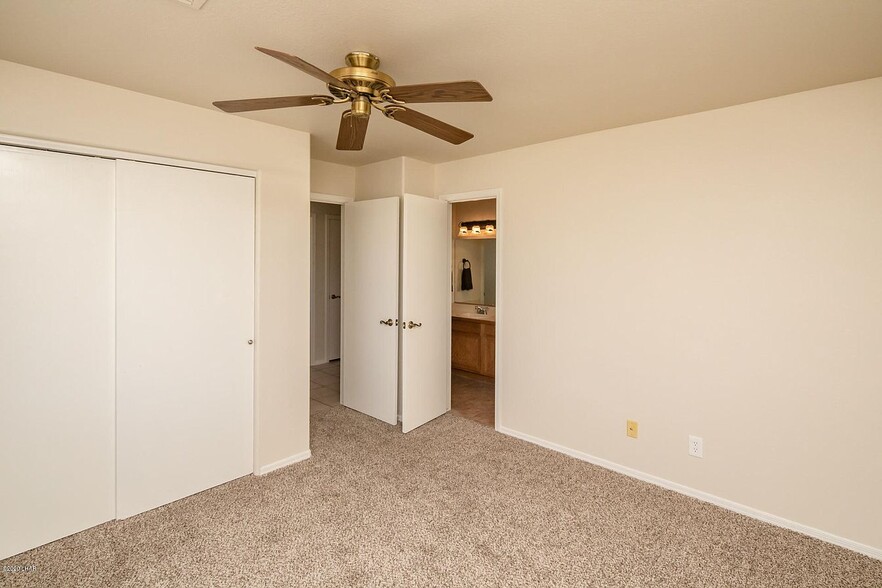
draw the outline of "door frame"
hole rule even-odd
[[[439,195],[438,199],[448,204],[448,274],[452,276],[453,268],[452,264],[454,240],[452,226],[452,204],[459,202],[464,202],[491,199],[496,199],[496,225],[497,229],[496,242],[496,318],[494,396],[494,428],[499,432],[502,428],[500,417],[504,386],[504,372],[500,368],[500,359],[503,355],[501,351],[504,339],[501,335],[501,325],[504,319],[503,304],[504,293],[503,282],[503,242],[505,237],[504,222],[504,208],[503,191],[500,187],[468,192]],[[452,333],[448,332],[448,349],[452,352]],[[451,308],[454,301],[454,293],[452,289],[448,292]],[[448,370],[448,389],[452,379],[452,365]]]
[[[355,201],[355,197],[324,193],[310,192],[310,202],[324,203],[341,205],[340,217],[341,227],[341,258],[343,254],[343,235],[345,223],[345,211],[343,205],[347,203]],[[341,371],[340,394],[340,402],[343,403],[344,397],[344,390],[342,370]],[[342,345],[342,327],[346,316],[341,303],[341,347]],[[310,291],[312,291],[315,278],[311,271],[310,278]],[[346,260],[341,259],[341,274]],[[327,341],[325,341],[325,358],[327,358]],[[312,329],[310,329],[310,336],[312,339]],[[310,348],[312,348],[312,341],[310,341]],[[311,360],[309,367],[311,370]],[[341,354],[341,361],[343,360]]]

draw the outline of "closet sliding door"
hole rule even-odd
[[[114,162],[103,159],[0,146],[0,339],[0,491],[0,560],[114,518]]]
[[[251,473],[253,462],[254,215],[254,178],[119,160],[117,168],[117,518],[125,518]]]

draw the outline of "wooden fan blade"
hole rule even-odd
[[[340,124],[336,147],[337,150],[362,150],[368,126],[369,117],[354,117],[349,109],[343,113]]]
[[[388,117],[456,145],[460,144],[474,137],[474,135],[468,132],[421,113],[397,105],[395,106],[390,106]]]
[[[324,105],[330,103],[331,99],[325,96],[285,96],[281,97],[274,97],[250,99],[222,101],[213,102],[213,105],[222,110],[229,113],[260,110],[303,106]]]
[[[492,97],[478,81],[461,81],[457,82],[420,84],[394,87],[390,90],[389,94],[393,99],[408,103],[455,102],[481,102],[492,101]]]
[[[332,76],[328,73],[297,57],[280,51],[259,47],[254,47],[259,51],[286,63],[332,86],[346,90],[352,89],[344,82]]]

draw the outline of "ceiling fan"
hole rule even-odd
[[[260,47],[255,49],[286,63],[324,82],[331,95],[288,96],[213,102],[214,106],[228,113],[313,105],[326,106],[333,104],[351,103],[350,108],[344,112],[341,119],[336,148],[340,150],[362,150],[372,107],[379,110],[387,117],[457,145],[473,138],[473,134],[406,107],[405,104],[440,102],[478,102],[491,101],[492,97],[478,81],[466,81],[396,86],[395,81],[387,74],[378,70],[380,59],[371,53],[359,51],[349,53],[346,57],[347,67],[338,68],[328,73],[293,55]]]

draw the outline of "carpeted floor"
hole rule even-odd
[[[189,586],[521,586],[670,587],[706,586],[879,588],[882,584],[882,563],[572,459],[497,433],[486,426],[449,414],[408,434],[339,406],[325,406],[313,413],[312,440],[313,458],[259,478],[249,476],[124,521],[108,523],[2,562],[1,566],[34,565],[35,572],[0,572],[1,586]]]

